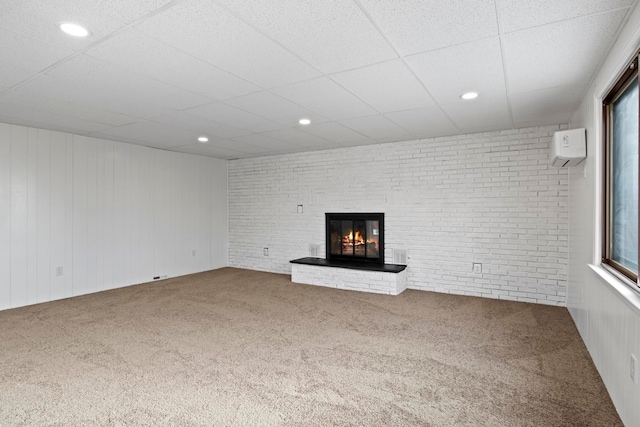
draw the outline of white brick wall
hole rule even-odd
[[[405,290],[407,285],[406,276],[407,270],[397,273],[361,270],[332,267],[298,264],[292,264],[292,282],[297,283],[329,287],[347,290],[351,290],[392,295],[398,295]]]
[[[230,266],[282,273],[291,273],[290,260],[309,255],[309,244],[319,244],[324,255],[324,212],[385,212],[385,261],[391,262],[391,249],[406,249],[408,258],[407,288],[560,305],[565,305],[567,250],[567,170],[548,166],[548,148],[553,132],[567,126],[549,126],[338,149],[229,161],[229,246]],[[472,262],[482,263],[482,274],[472,273]],[[298,204],[305,206],[302,214],[296,213]],[[263,247],[269,247],[269,256],[263,256]]]

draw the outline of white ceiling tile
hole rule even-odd
[[[0,2],[0,27],[18,34],[41,41],[49,45],[54,45],[60,48],[79,50],[124,26],[123,22],[97,10],[99,9],[110,9],[112,2],[104,2],[97,0],[83,1],[79,2],[75,0],[52,0],[48,1],[36,0],[11,0]],[[91,35],[85,38],[74,37],[67,35],[60,30],[58,26],[59,22],[71,22],[82,25],[90,31]],[[102,7],[95,7],[102,3]]]
[[[191,130],[196,133],[210,137],[221,138],[227,138],[247,135],[251,134],[251,132],[211,121],[200,117],[193,116],[181,111],[167,115],[154,117],[152,121]]]
[[[404,55],[408,55],[497,35],[498,31],[494,0],[477,0],[473,1],[463,0],[407,0],[399,1],[377,0],[361,0],[362,4],[382,30],[389,38],[392,44]]]
[[[126,100],[131,99],[142,99],[147,102],[178,110],[204,104],[212,100],[204,97],[131,72],[124,67],[118,67],[102,60],[84,55],[80,55],[55,68],[48,71],[47,75],[63,78],[87,87],[99,87],[112,93],[116,94]]]
[[[39,75],[14,91],[28,97],[36,97],[40,96],[60,99],[94,108],[142,118],[167,114],[172,110],[149,102],[145,98],[124,97],[119,93],[115,93],[98,86],[84,86],[72,81],[46,75]]]
[[[175,3],[175,0],[138,0],[134,1],[128,0],[110,0],[106,2],[103,0],[83,0],[80,5],[98,16],[111,16],[125,23],[131,23],[171,3]],[[77,8],[79,4],[76,0],[65,0],[66,3],[69,3]]]
[[[298,125],[298,120],[304,117],[309,119],[313,122],[318,122],[327,121],[325,118],[316,113],[279,96],[267,91],[262,91],[229,100],[224,103],[268,119],[286,126],[293,126]]]
[[[214,103],[205,105],[187,110],[184,110],[187,114],[213,121],[232,127],[234,127],[251,132],[263,132],[281,129],[283,126],[274,122],[223,103]]]
[[[0,50],[3,63],[17,67],[24,68],[34,71],[40,71],[52,65],[66,57],[75,54],[72,50],[44,42],[0,28]]]
[[[488,97],[500,95],[506,93],[500,42],[498,36],[436,50],[407,57],[406,61],[422,81],[438,103],[450,103],[463,93],[474,91]]]
[[[328,123],[313,124],[299,128],[300,132],[308,133],[327,140],[340,144],[358,141],[369,140],[369,138],[364,135],[335,122],[326,122]]]
[[[110,127],[111,126],[82,119],[76,117],[63,115],[10,104],[0,103],[0,121],[5,122],[70,133],[81,134],[97,131]]]
[[[511,0],[501,0],[498,4],[501,28],[502,33],[506,33],[532,27],[592,14],[614,9],[630,6],[634,0],[564,0],[560,1],[554,0],[539,0],[533,1]]]
[[[172,0],[6,0],[0,4],[0,121],[167,149],[225,158],[238,158],[391,141],[567,122],[579,105],[586,87],[639,0],[578,0],[554,1],[476,0],[331,0],[316,2],[309,0],[218,0]],[[55,24],[64,18],[86,24],[94,34],[86,40],[63,36]],[[471,89],[480,93],[480,99],[464,103],[458,95]],[[314,120],[310,126],[298,126],[297,119],[304,115]],[[207,134],[210,143],[197,145],[195,138]]]
[[[303,132],[297,129],[283,129],[278,131],[265,132],[263,135],[288,143],[311,148],[317,148],[338,147],[339,144],[311,134]]]
[[[100,131],[101,134],[116,137],[121,137],[130,140],[136,140],[142,145],[159,148],[164,148],[182,145],[188,145],[197,139],[198,134],[191,131],[150,121],[141,121],[118,127],[114,127]]]
[[[267,151],[285,149],[285,150],[296,145],[294,144],[278,140],[270,137],[263,134],[254,134],[245,136],[232,138],[232,140],[242,143],[251,145],[257,147],[261,147],[263,151]]]
[[[161,42],[146,36],[140,31],[132,30],[116,36],[86,51],[86,54],[115,64],[129,71],[147,76],[174,86],[209,97],[214,100],[221,100],[247,94],[260,90],[257,86]]]
[[[209,141],[206,145],[216,148],[233,151],[234,152],[253,155],[266,152],[265,148],[241,142],[228,139],[219,139],[221,140]]]
[[[178,152],[212,157],[220,159],[229,159],[240,158],[246,156],[246,153],[226,149],[206,144],[193,144],[189,145],[168,148],[168,150]]]
[[[103,133],[99,131],[88,133],[85,136],[101,139],[119,142],[150,147],[155,148],[164,149],[168,149],[168,147],[160,146],[155,146],[152,142],[148,141],[142,141],[124,136],[120,135],[115,136],[113,135]]]
[[[383,115],[374,115],[360,118],[347,119],[340,121],[341,124],[372,139],[383,138],[392,138],[395,140],[401,140],[409,138],[410,134],[408,132],[397,125]]]
[[[94,106],[87,105],[83,105],[57,98],[51,98],[29,94],[25,94],[17,90],[0,97],[0,106],[7,108],[20,108],[26,110],[31,110],[69,117],[75,118],[105,125],[104,127],[124,125],[138,120],[137,118],[99,109]]]
[[[279,86],[316,77],[320,73],[302,60],[209,0],[194,0],[181,3],[145,21],[138,27],[150,36],[159,40],[265,88]]]
[[[364,102],[327,77],[322,77],[308,81],[302,82],[272,90],[273,92],[322,115],[332,120],[336,120],[375,114],[377,112]]]
[[[454,133],[457,129],[451,121],[443,112],[439,107],[432,107],[434,108],[418,109],[389,113],[385,114],[388,118],[411,134],[416,135],[432,134],[435,136],[448,135]]]
[[[345,88],[381,112],[387,112],[429,107],[434,105],[434,101],[425,90],[418,80],[401,60],[394,60],[346,72],[335,74],[330,76]]]
[[[624,9],[570,20],[511,33],[504,36],[507,77],[510,94],[552,87],[586,83],[590,80],[599,64],[599,59],[605,54],[625,15]]]
[[[325,73],[331,73],[346,70],[396,58],[396,53],[354,1],[350,0],[286,0],[258,2],[251,0],[216,0],[233,13],[268,35]]]
[[[9,88],[14,86],[30,78],[36,74],[34,71],[29,70],[25,68],[15,66],[0,62],[0,85]]]
[[[515,94],[511,96],[511,106],[513,114],[513,119],[516,126],[527,126],[530,124],[549,124],[568,123],[573,113],[579,106],[586,92],[587,85],[580,85],[545,89]]]
[[[512,127],[506,96],[498,96],[500,97],[483,98],[479,98],[469,101],[459,100],[449,104],[443,104],[442,107],[447,114],[458,128],[466,132],[473,132],[491,129],[507,129]]]
[[[84,0],[80,2],[76,0],[9,0],[0,3],[0,26],[18,32],[28,31],[35,36],[44,39],[51,39],[54,31],[58,31],[56,24],[63,21],[69,21],[84,25],[92,32],[93,39],[84,39],[88,44],[119,27],[132,22],[174,1],[175,0],[110,0],[106,2],[102,0]],[[85,42],[81,39],[75,39],[81,43]]]

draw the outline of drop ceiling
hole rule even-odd
[[[175,151],[231,159],[568,122],[581,101],[587,87],[639,0],[259,0],[2,0],[0,8],[0,121]],[[74,38],[62,33],[57,25],[64,20],[79,23],[92,31],[89,38]],[[477,99],[465,102],[460,95],[471,90],[480,93]],[[298,125],[301,117],[312,119],[309,126]],[[196,141],[202,135],[209,137],[207,144]]]

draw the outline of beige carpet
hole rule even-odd
[[[33,306],[0,312],[0,426],[173,426],[316,425],[391,426],[414,425],[439,426],[615,426],[622,425],[566,309],[555,307],[415,291],[392,297],[292,284],[289,276],[226,268],[220,270]]]

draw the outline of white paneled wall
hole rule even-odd
[[[569,185],[569,230],[570,246],[567,306],[625,426],[640,426],[640,384],[634,384],[629,374],[631,353],[640,358],[640,294],[599,267],[600,259],[602,157],[601,99],[640,45],[640,9],[636,8],[590,87],[579,110],[572,119],[571,128],[585,127],[587,131],[587,160],[581,165],[571,170]]]
[[[156,276],[175,276],[227,266],[227,169],[225,161],[38,129],[0,123],[0,310],[150,281]],[[56,274],[61,266],[63,275]]]
[[[560,126],[542,127],[330,150],[315,152],[229,161],[230,266],[284,273],[291,272],[289,260],[309,256],[309,244],[319,244],[324,255],[325,212],[385,212],[385,259],[391,263],[391,249],[405,249],[408,256],[407,283],[409,288],[558,305],[564,305],[566,296],[567,232],[567,170],[548,166],[548,150],[551,136]],[[482,263],[482,273],[472,273],[472,263]],[[263,247],[269,247],[269,256],[263,256]],[[303,214],[296,213],[301,203]]]

